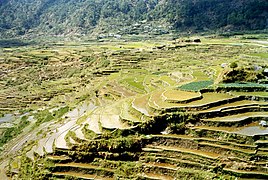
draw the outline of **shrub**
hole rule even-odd
[[[183,112],[178,112],[171,114],[167,119],[167,120],[169,124],[168,126],[173,133],[181,134],[185,134],[184,133],[186,129],[186,125],[189,121],[190,122],[194,120],[194,118],[192,114],[190,114]]]
[[[35,114],[35,118],[37,119],[36,124],[37,126],[45,122],[51,121],[54,117],[53,116],[49,111],[50,110],[45,110],[41,111],[39,113]]]
[[[69,107],[67,106],[65,107],[63,107],[59,109],[58,110],[53,112],[53,116],[56,118],[60,118],[61,117],[69,111]]]
[[[96,59],[94,57],[88,56],[83,56],[81,59],[81,61],[89,63],[90,62],[92,62]]]
[[[230,64],[230,68],[234,69],[238,67],[238,64],[235,62],[233,62]]]
[[[2,136],[0,140],[0,147],[1,147],[9,141],[14,138],[21,133],[24,128],[28,125],[29,125],[30,122],[27,120],[28,118],[27,116],[23,116],[20,121],[21,122],[13,127],[6,129]]]
[[[217,91],[225,90],[226,91],[237,91],[248,92],[261,91],[265,91],[268,87],[268,85],[266,84],[251,83],[247,82],[249,83],[241,82],[237,82],[235,83],[219,84],[217,88]]]
[[[252,82],[257,82],[259,78],[260,79],[263,79],[264,77],[263,73],[260,71],[254,71],[254,69],[248,68],[237,68],[239,69],[234,69],[230,71],[225,72],[223,76],[221,82],[226,83],[231,83],[239,81]]]

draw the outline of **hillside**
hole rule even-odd
[[[4,48],[0,48],[0,60],[3,70],[0,75],[0,179],[82,179],[116,179],[151,180],[198,179],[202,180],[246,178],[268,179],[268,143],[267,139],[268,127],[262,127],[260,123],[266,124],[268,120],[267,47],[267,33],[265,34],[245,35],[226,38],[202,37],[195,43],[196,37],[179,39],[171,41],[163,40],[150,40],[139,42],[122,41],[108,42],[60,42]],[[235,62],[237,66],[229,66]]]
[[[71,180],[101,179],[108,180],[199,180],[268,179],[268,10],[268,0],[0,0],[0,180]]]
[[[93,0],[34,0],[0,0],[0,31],[2,37],[10,37],[26,35],[83,35],[87,34],[98,35],[108,35],[112,33],[120,35],[129,34],[162,34],[171,32],[172,30],[179,31],[187,31],[191,32],[200,31],[215,30],[219,29],[224,30],[254,30],[267,28],[268,22],[268,2],[265,0],[196,0],[192,1],[184,0]]]

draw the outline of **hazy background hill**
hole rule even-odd
[[[159,34],[167,33],[172,30],[181,31],[198,31],[215,30],[219,29],[224,30],[249,30],[264,29],[268,27],[268,0],[0,0],[0,32],[2,37],[11,37],[21,35],[36,34],[41,35],[45,34],[56,35],[72,35],[91,34],[95,35],[112,33],[117,35],[146,33]]]

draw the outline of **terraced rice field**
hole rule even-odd
[[[241,178],[268,179],[268,128],[260,124],[268,121],[267,85],[255,83],[264,91],[252,91],[250,84],[242,91],[235,86],[238,84],[217,84],[216,80],[225,69],[221,67],[221,63],[230,63],[235,60],[246,66],[256,65],[267,67],[267,60],[260,57],[255,58],[243,55],[264,51],[264,47],[252,45],[231,46],[238,40],[230,38],[222,43],[217,40],[207,38],[201,43],[187,43],[174,49],[174,42],[168,41],[153,43],[121,42],[119,47],[118,42],[88,43],[59,46],[55,44],[44,51],[39,47],[29,47],[29,50],[15,49],[6,50],[4,54],[6,72],[2,75],[0,95],[0,134],[4,137],[1,141],[1,160],[9,159],[10,163],[0,171],[15,179],[26,179],[30,177],[34,179],[169,179],[224,179]],[[164,48],[157,48],[161,43]],[[193,90],[182,89],[183,86]],[[198,87],[192,87],[199,83]]]

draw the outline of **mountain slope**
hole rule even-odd
[[[141,31],[150,32],[160,24],[164,26],[169,26],[165,30],[175,29],[176,30],[201,30],[225,28],[226,29],[237,29],[241,30],[263,29],[268,26],[268,2],[264,0],[191,0],[120,0],[34,0],[2,0],[0,3],[0,31],[2,36],[14,36],[27,34],[31,33],[59,35],[64,34],[88,34],[93,32],[98,33],[116,32],[120,34],[128,33],[132,30],[127,28],[131,25],[138,23],[143,20],[154,23],[148,25],[153,27],[152,29]]]

